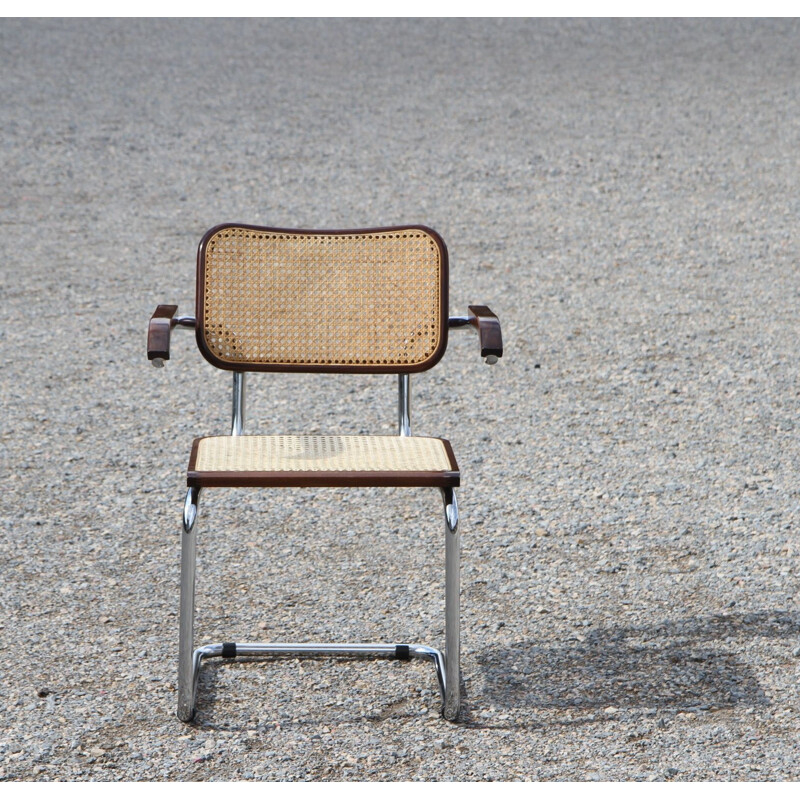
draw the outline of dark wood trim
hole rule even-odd
[[[198,453],[199,443],[203,437],[193,439],[188,468],[188,471],[191,473],[196,472],[195,467],[196,462]]]
[[[228,472],[197,472],[189,471],[187,475],[187,486],[199,488],[212,487],[248,487],[252,488],[287,487],[444,487],[460,487],[460,474],[452,472],[340,472],[334,473],[316,472],[248,472],[244,473]]]
[[[196,337],[198,346],[205,359],[218,368],[233,371],[272,372],[379,374],[416,373],[431,369],[444,355],[448,342],[448,316],[449,264],[447,248],[441,236],[435,231],[425,225],[408,225],[372,228],[319,230],[315,229],[294,229],[267,227],[238,223],[225,223],[212,228],[204,234],[198,248],[196,294]],[[439,345],[432,355],[422,363],[411,365],[359,365],[343,364],[321,365],[289,364],[252,364],[222,360],[207,347],[204,334],[204,288],[205,252],[208,241],[217,233],[228,228],[239,228],[260,232],[302,235],[338,235],[380,233],[413,230],[419,230],[431,236],[439,248],[441,260],[440,315]]]
[[[173,322],[173,318],[177,311],[177,305],[158,305],[149,322],[148,329],[147,355],[149,360],[157,359],[169,360],[170,335]]]
[[[445,449],[447,457],[451,467],[451,471],[459,475],[460,475],[460,471],[450,441],[445,439],[439,439],[442,443]]]
[[[503,353],[503,348],[501,328],[499,320],[495,314],[485,305],[469,305],[468,309],[471,315],[470,323],[478,330],[481,349],[481,357],[493,356],[502,357]]]

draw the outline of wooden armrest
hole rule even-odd
[[[174,323],[173,319],[177,311],[177,305],[159,305],[150,319],[148,327],[147,354],[148,359],[153,362],[154,366],[164,366],[164,362],[169,359],[170,335]]]
[[[470,313],[469,324],[478,330],[482,357],[486,359],[488,363],[495,363],[503,354],[502,334],[499,319],[487,306],[471,305],[467,307]]]

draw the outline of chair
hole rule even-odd
[[[445,353],[449,328],[476,327],[482,355],[491,364],[503,354],[499,319],[485,306],[469,306],[469,315],[448,317],[448,255],[440,235],[422,226],[335,231],[291,230],[228,223],[209,230],[200,241],[197,263],[196,316],[179,316],[175,305],[159,305],[148,324],[148,357],[155,366],[163,366],[170,356],[170,337],[173,327],[194,328],[201,353],[213,366],[233,372],[232,434],[194,439],[189,462],[182,534],[177,718],[188,723],[194,716],[197,685],[202,661],[214,657],[277,655],[427,659],[434,663],[443,700],[442,715],[451,722],[458,717],[460,704],[460,546],[456,492],[461,475],[448,441],[410,435],[410,374],[432,368]],[[197,517],[201,492],[214,487],[357,487],[362,486],[437,487],[442,493],[445,523],[445,651],[415,643],[272,643],[226,642],[193,648]],[[244,436],[245,373],[263,372],[395,373],[399,376],[398,436],[294,435]]]

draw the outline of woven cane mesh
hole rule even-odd
[[[210,352],[221,361],[236,365],[291,365],[295,368],[400,367],[424,364],[435,352],[440,342],[443,269],[443,257],[436,240],[424,230],[410,229],[389,232],[313,233],[274,232],[242,227],[230,227],[219,230],[207,240],[202,286],[203,337]]]
[[[199,439],[194,469],[198,472],[408,472],[448,471],[454,469],[442,441],[434,438],[389,436],[321,436],[288,435],[284,436],[222,436]]]

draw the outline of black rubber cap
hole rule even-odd
[[[410,653],[408,645],[396,645],[395,652],[395,657],[400,660],[410,660]]]
[[[231,642],[227,642],[222,644],[222,651],[221,656],[224,658],[235,658],[237,654],[236,644]]]

